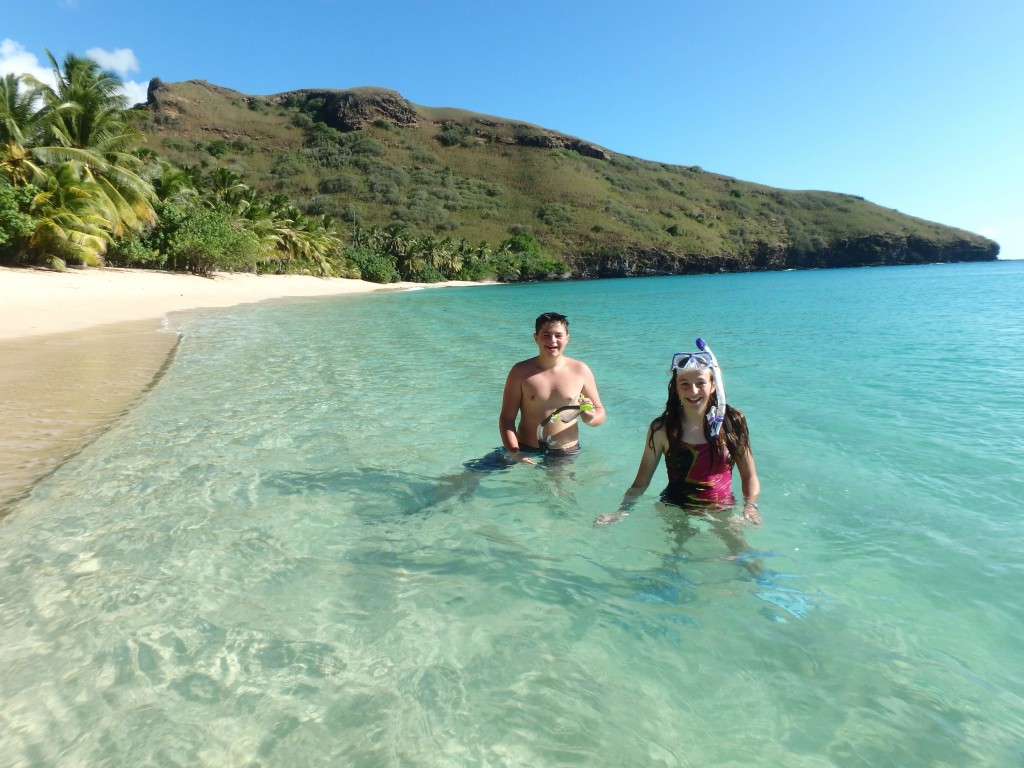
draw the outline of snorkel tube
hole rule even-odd
[[[716,438],[722,427],[726,410],[726,393],[720,367],[717,359],[711,349],[702,338],[696,338],[696,345],[699,350],[706,353],[710,357],[712,373],[717,395],[718,404],[709,407],[706,416],[710,429],[711,438]]]
[[[537,435],[538,447],[545,450],[549,442],[549,438],[544,435],[545,427],[554,422],[562,422],[569,425],[579,417],[580,412],[593,410],[594,406],[590,403],[580,403],[582,404],[567,405],[556,409],[537,425]],[[569,414],[570,411],[576,411],[572,414]]]

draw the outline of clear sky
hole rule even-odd
[[[140,101],[152,76],[170,82],[199,78],[254,96],[308,87],[346,88],[369,85],[391,88],[418,105],[456,107],[528,122],[583,138],[617,152],[667,163],[684,164],[780,188],[826,190],[859,195],[882,206],[987,235],[1002,244],[1001,258],[1024,258],[1024,0],[627,0],[476,2],[468,0],[249,0],[148,0],[0,0],[0,73],[46,70],[46,53],[90,55],[122,76]]]

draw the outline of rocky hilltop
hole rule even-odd
[[[343,132],[359,131],[372,125],[375,121],[384,120],[401,127],[417,127],[422,119],[441,127],[448,121],[430,117],[426,109],[417,107],[394,91],[381,88],[363,87],[346,90],[306,89],[278,94],[268,98],[268,103],[278,105],[296,103],[322,102],[323,106],[317,110],[316,117],[329,126]],[[463,119],[472,135],[486,142],[534,147],[544,149],[567,149],[588,157],[608,159],[606,152],[600,148],[576,138],[530,125],[465,113]]]

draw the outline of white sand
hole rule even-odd
[[[149,270],[99,269],[70,269],[64,272],[45,270],[0,268],[0,340],[80,330],[93,326],[140,320],[155,320],[154,328],[169,313],[182,310],[231,306],[276,298],[338,295],[424,286],[419,284],[401,283],[385,286],[360,280],[287,275],[217,274],[211,278]],[[455,285],[464,283],[451,282],[440,285]]]

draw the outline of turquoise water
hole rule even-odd
[[[1024,457],[1024,262],[985,264],[617,280],[566,284],[440,289],[261,305],[189,318],[175,362],[142,404],[33,491],[0,527],[0,765],[423,766],[928,765],[1003,766],[1024,764],[1022,461]],[[614,509],[637,468],[647,424],[663,407],[669,356],[707,338],[723,363],[730,401],[747,412],[762,486],[762,526],[739,528],[750,550],[737,560],[707,523],[682,521],[654,504],[665,470],[632,516],[609,528],[593,528],[596,514]],[[593,368],[610,417],[604,427],[582,430],[583,454],[568,470],[523,466],[462,481],[461,464],[499,445],[496,422],[502,384],[510,364],[533,354],[532,319],[546,309],[570,315],[570,352]]]

